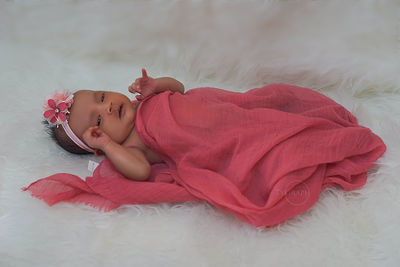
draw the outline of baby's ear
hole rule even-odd
[[[105,154],[102,150],[98,149],[95,149],[94,154],[97,156],[101,156]]]

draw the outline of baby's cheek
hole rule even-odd
[[[124,131],[114,129],[110,135],[109,135],[112,140],[117,143],[120,144],[126,139]]]

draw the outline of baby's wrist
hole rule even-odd
[[[108,152],[116,143],[112,140],[110,139],[107,143],[103,144],[100,148],[103,152],[107,154],[107,150]]]

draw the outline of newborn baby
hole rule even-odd
[[[142,100],[148,96],[168,90],[184,93],[184,85],[173,78],[165,77],[153,79],[147,75],[146,70],[142,68],[142,77],[137,79],[129,88],[130,93],[140,93],[133,104],[127,96],[117,92],[80,90],[71,95],[64,96],[70,98],[64,106],[60,100],[57,106],[50,99],[44,115],[49,123],[58,126],[52,128],[54,137],[63,148],[71,152],[80,154],[92,152],[98,155],[106,155],[120,172],[127,178],[135,180],[146,180],[151,174],[151,164],[163,162],[160,156],[145,145],[137,133],[135,125],[136,111]]]

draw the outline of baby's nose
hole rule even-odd
[[[107,112],[110,114],[114,113],[116,110],[117,112],[116,108],[117,110],[117,105],[116,105],[111,102],[110,103],[110,104],[107,108]]]

